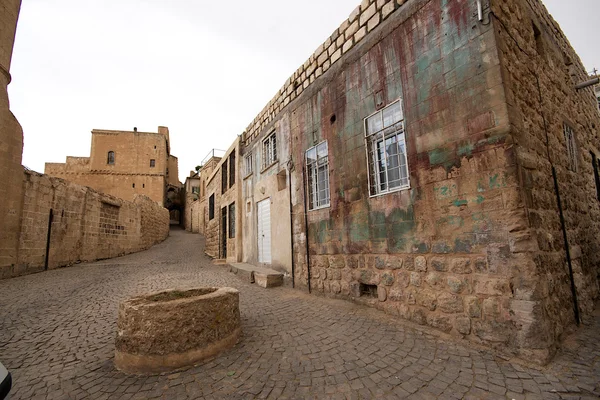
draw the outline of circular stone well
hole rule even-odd
[[[241,333],[239,305],[239,292],[232,288],[199,288],[188,290],[169,290],[158,293],[136,297],[122,302],[119,307],[118,324],[118,332],[116,340],[115,365],[120,370],[132,373],[160,372],[191,365],[206,358],[213,356],[235,345]]]

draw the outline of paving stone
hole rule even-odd
[[[600,346],[597,336],[600,331],[600,315],[567,341],[553,362],[544,369],[535,369],[495,358],[494,352],[477,350],[443,338],[428,328],[416,330],[391,316],[370,308],[344,301],[327,299],[284,287],[276,287],[268,291],[238,278],[221,265],[215,265],[202,254],[202,236],[174,229],[168,240],[147,251],[119,258],[0,281],[0,358],[13,374],[14,384],[10,400],[27,399],[213,399],[382,398],[496,399],[599,398]],[[115,370],[113,363],[118,303],[129,297],[170,288],[190,288],[204,286],[229,286],[239,289],[243,336],[239,344],[214,359],[170,373],[141,376],[127,375]]]

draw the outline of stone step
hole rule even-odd
[[[216,258],[212,260],[212,263],[218,265],[226,265],[227,263],[226,259],[216,259]]]
[[[249,283],[255,283],[263,288],[267,288],[279,286],[283,285],[283,273],[269,268],[254,265],[246,263],[229,263],[230,271],[239,276],[240,278]]]

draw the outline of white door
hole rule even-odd
[[[258,231],[258,261],[262,263],[271,264],[271,233],[270,210],[270,198],[257,203]]]

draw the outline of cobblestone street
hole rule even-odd
[[[539,370],[494,357],[493,353],[443,338],[435,332],[419,328],[372,309],[345,301],[327,299],[286,288],[264,289],[244,283],[220,265],[214,265],[204,256],[201,236],[174,229],[167,241],[144,252],[114,259],[0,281],[0,359],[14,375],[14,386],[10,399],[109,399],[262,398],[274,399],[297,398],[367,399],[374,398],[456,399],[555,399],[598,398],[600,391],[600,315],[566,342],[563,350],[547,368]],[[238,345],[215,359],[172,373],[147,376],[125,375],[114,368],[113,359],[118,303],[128,297],[168,288],[187,288],[199,286],[231,286],[240,290],[243,337]]]

